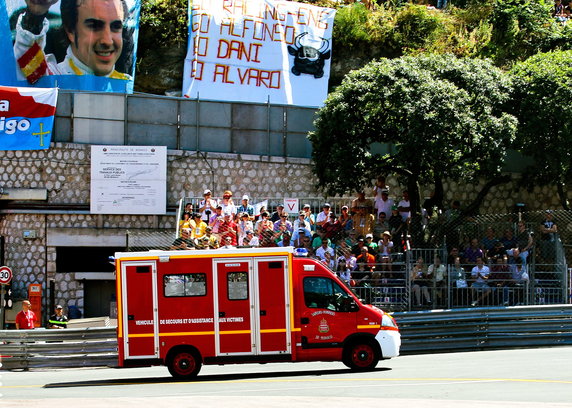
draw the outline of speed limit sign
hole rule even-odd
[[[8,284],[11,282],[12,278],[12,271],[9,267],[5,266],[1,266],[0,269],[0,284]]]

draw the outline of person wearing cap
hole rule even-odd
[[[302,212],[303,211],[305,214],[305,221],[307,221],[310,225],[310,231],[315,231],[315,226],[316,228],[315,221],[315,217],[313,213],[312,212],[310,204],[304,204]]]
[[[205,234],[207,225],[201,218],[201,214],[199,213],[194,213],[193,216],[194,226],[192,230],[191,231],[191,237],[194,241],[195,240],[202,238]]]
[[[551,210],[546,210],[544,214],[545,219],[540,223],[540,249],[541,261],[545,263],[552,263],[554,259],[555,251],[555,246],[558,230],[557,224],[553,221],[553,214]]]
[[[238,228],[238,246],[247,245],[243,243],[243,241],[247,234],[245,233],[248,231],[252,231],[254,227],[252,222],[250,219],[249,214],[245,212],[241,212],[239,215],[239,220],[237,224]]]
[[[301,236],[306,236],[311,237],[312,233],[311,232],[311,227],[310,223],[306,218],[306,213],[303,211],[299,211],[297,219],[293,223],[293,230],[294,232],[292,238],[293,240],[297,240]]]
[[[181,232],[181,237],[176,238],[173,242],[170,248],[172,250],[189,250],[194,249],[194,243],[191,237],[191,231],[188,229],[183,229]]]
[[[394,244],[391,240],[391,235],[389,231],[384,231],[381,239],[378,243],[378,261],[381,265],[381,270],[391,272],[392,268],[391,267],[391,255],[393,248]]]
[[[48,329],[67,329],[67,324],[69,320],[67,316],[63,314],[63,308],[61,305],[57,305],[55,309],[55,313],[50,316],[48,323]]]
[[[277,238],[276,243],[278,247],[284,247],[293,246],[293,243],[291,239],[292,234],[287,230],[284,230],[281,235]]]
[[[198,210],[201,214],[201,219],[207,223],[209,223],[211,214],[214,214],[217,206],[218,206],[217,200],[212,198],[212,194],[211,190],[207,189],[203,191],[203,200],[200,201]]]
[[[245,195],[242,196],[242,200],[241,205],[237,208],[237,212],[240,213],[246,213],[251,221],[255,220],[254,219],[254,211],[255,211],[253,206],[249,204],[249,196],[245,194]]]
[[[15,322],[17,331],[18,330],[34,329],[37,318],[34,312],[31,310],[32,306],[30,300],[24,300],[22,303],[22,309],[16,316]]]
[[[218,239],[216,235],[213,234],[213,229],[211,226],[207,226],[205,233],[205,236],[202,238],[208,238],[208,248],[211,249],[215,249],[219,248],[220,244]]]
[[[319,213],[316,218],[316,225],[319,226],[324,226],[322,225],[330,219],[330,216],[331,206],[329,203],[325,203],[322,207],[322,212]]]
[[[258,237],[256,236],[252,230],[248,230],[247,232],[246,230],[246,235],[243,241],[243,245],[247,245],[251,247],[257,247],[260,245],[260,241]]]
[[[274,223],[275,223],[280,220],[283,215],[287,215],[287,214],[284,208],[285,208],[283,204],[282,203],[278,203],[276,207],[276,211],[271,215],[270,220]]]
[[[378,249],[378,245],[377,243],[373,241],[373,233],[369,233],[365,235],[365,244],[369,249],[369,253],[375,256],[377,255]]]
[[[232,214],[233,218],[237,213],[237,208],[232,199],[233,194],[230,190],[226,190],[223,194],[223,198],[222,199],[218,204],[222,206],[222,210],[223,214],[228,212]]]

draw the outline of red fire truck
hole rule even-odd
[[[198,251],[160,251],[117,253],[115,257],[117,278],[119,365],[123,367],[165,365],[176,379],[196,376],[203,364],[253,363],[315,361],[341,361],[353,370],[369,370],[374,368],[379,360],[398,356],[401,342],[398,328],[393,318],[374,306],[363,304],[331,270],[317,260],[301,256],[292,247],[280,248],[235,248]]]

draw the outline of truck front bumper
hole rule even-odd
[[[395,330],[380,330],[375,338],[380,345],[382,352],[382,358],[387,359],[398,356],[399,354],[401,343],[401,337],[399,331]]]

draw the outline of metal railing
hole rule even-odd
[[[38,329],[34,330],[6,330],[0,331],[0,352],[2,369],[22,369],[52,367],[82,367],[113,366],[117,365],[117,344],[115,327],[92,327],[79,329],[53,330]]]
[[[525,347],[544,347],[566,345],[572,345],[572,305],[551,305],[549,306],[530,306],[430,311],[393,313],[402,335],[401,355],[441,352],[471,351]],[[2,358],[2,370],[20,369],[78,367],[117,366],[117,351],[116,328],[99,328],[85,328],[85,329],[0,331],[0,354]]]

